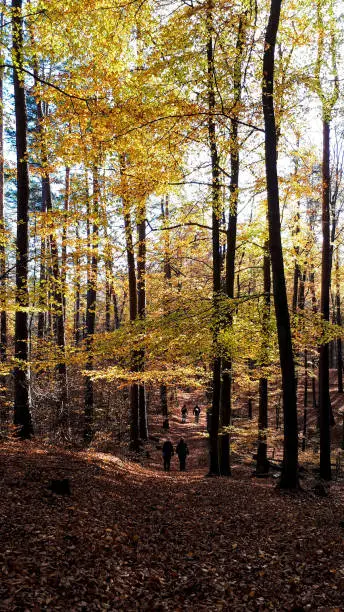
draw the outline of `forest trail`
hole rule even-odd
[[[197,453],[192,450],[194,441],[192,433],[196,428],[191,421],[185,426],[172,428],[172,439],[187,429],[191,455],[188,472],[179,474],[174,463],[172,473],[162,472],[161,451],[157,450],[148,466],[121,460],[112,455],[94,452],[67,452],[57,448],[39,446],[33,442],[22,443],[6,442],[0,447],[1,471],[0,523],[1,527],[0,565],[1,569],[0,611],[54,610],[170,610],[343,610],[344,570],[343,529],[340,524],[344,517],[342,483],[334,481],[329,498],[319,498],[309,491],[294,496],[282,494],[275,489],[274,483],[252,479],[247,471],[235,470],[233,479],[204,478],[205,470],[197,466]],[[51,478],[68,478],[71,484],[71,496],[54,495],[47,489]]]

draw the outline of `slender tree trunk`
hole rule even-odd
[[[146,315],[146,208],[144,204],[138,212],[138,221],[137,225],[138,237],[137,274],[138,310],[138,316],[143,323]],[[142,382],[138,385],[139,407],[139,434],[141,439],[148,440],[148,421],[145,386]],[[138,354],[140,372],[145,370],[145,350],[143,346]]]
[[[16,262],[16,300],[15,329],[15,357],[18,363],[14,369],[14,422],[18,429],[19,437],[28,438],[33,434],[33,429],[30,408],[30,390],[28,356],[29,339],[28,318],[29,297],[28,288],[28,265],[29,243],[28,235],[29,217],[29,180],[27,156],[27,112],[22,68],[23,64],[23,33],[22,0],[12,0],[12,39],[14,94],[16,126],[17,176],[17,228],[16,249],[17,253]]]
[[[90,373],[93,369],[93,348],[96,319],[97,289],[98,267],[98,246],[99,230],[98,223],[100,194],[99,177],[99,172],[97,167],[93,167],[93,206],[92,215],[93,217],[92,230],[89,237],[92,255],[90,255],[90,267],[87,290],[86,317],[86,349],[87,355],[86,368]],[[85,379],[85,401],[84,412],[85,416],[84,439],[86,443],[90,443],[93,437],[94,431],[94,387],[92,377],[87,375]]]
[[[169,231],[164,231],[164,258],[163,263],[165,288],[171,285],[170,284],[172,276],[172,272],[170,260],[170,246]],[[160,393],[161,407],[163,419],[163,424],[165,429],[169,429],[169,423],[168,400],[167,388],[165,384],[162,384],[160,388]],[[163,226],[167,226],[169,222],[169,196],[167,194],[164,201],[162,197],[161,204],[161,211]]]
[[[6,254],[4,240],[5,225],[4,212],[4,144],[3,140],[4,132],[4,119],[3,106],[4,102],[3,95],[4,69],[0,67],[0,292],[1,296],[0,311],[0,361],[5,361],[7,354],[7,324],[6,301],[6,295],[7,291],[6,284]],[[1,32],[0,36],[2,41],[4,22],[4,15],[1,8],[0,19]],[[3,54],[1,48],[0,53],[0,63],[3,63]]]
[[[342,326],[341,305],[340,283],[339,266],[339,250],[337,246],[336,267],[336,322],[338,326]],[[343,393],[343,363],[342,344],[342,340],[340,336],[337,339],[337,379],[338,393]]]
[[[208,38],[207,45],[208,94],[208,135],[211,161],[212,181],[212,243],[213,265],[213,306],[214,310],[213,333],[213,384],[212,407],[209,429],[209,475],[216,475],[220,474],[218,443],[221,378],[221,358],[219,354],[218,338],[220,329],[221,276],[220,228],[220,200],[221,192],[219,158],[216,139],[216,126],[214,118],[215,106],[214,60],[213,41],[213,0],[209,0],[207,6],[207,14],[206,21]]]
[[[321,284],[321,301],[320,308],[323,320],[326,324],[329,320],[330,308],[330,282],[331,278],[330,267],[330,152],[330,123],[324,119],[323,124],[323,155],[322,178],[322,261]],[[329,346],[327,342],[320,345],[319,358],[319,407],[320,429],[320,477],[326,480],[331,480],[331,445],[330,422],[330,404],[329,381]]]
[[[229,216],[227,235],[226,264],[226,295],[231,301],[234,297],[235,269],[236,241],[237,237],[237,216],[239,173],[240,162],[239,157],[238,126],[237,120],[240,110],[242,80],[241,69],[245,38],[245,16],[241,15],[239,21],[233,75],[234,97],[234,107],[232,111],[233,116],[231,120],[230,161],[231,166]],[[228,429],[231,421],[232,403],[232,358],[223,358],[222,369],[222,379],[220,405],[220,419],[221,427],[225,429],[220,438],[220,474],[227,476],[231,475],[230,456],[230,437]],[[227,324],[230,329],[234,320],[230,311],[227,318]]]
[[[307,428],[308,410],[308,353],[305,348],[304,355],[304,399],[303,404],[304,408],[303,421],[303,431],[302,446],[302,450],[305,451],[306,447]]]
[[[267,456],[267,439],[268,417],[268,380],[265,374],[259,381],[259,405],[258,428],[258,438],[257,461],[256,473],[261,475],[267,473],[269,469],[269,464]],[[270,268],[269,245],[267,240],[264,249],[264,261],[263,265],[264,287],[264,301],[263,324],[263,353],[262,366],[267,368],[268,362],[269,326],[270,320],[270,311],[271,277]]]
[[[284,488],[296,488],[298,484],[298,434],[296,388],[295,371],[287,296],[284,269],[281,235],[278,179],[277,170],[277,149],[276,128],[274,110],[274,58],[276,39],[279,23],[281,4],[281,0],[271,0],[270,14],[265,37],[263,68],[263,85],[262,96],[265,130],[265,158],[267,186],[269,229],[269,244],[272,268],[273,286],[282,379],[284,423],[284,450],[283,469],[281,477],[280,486]]]
[[[105,331],[110,333],[111,327],[111,309],[112,299],[111,280],[111,276],[110,272],[111,268],[110,263],[106,258],[105,263],[106,280],[105,285]]]
[[[62,247],[61,270],[62,298],[63,298],[63,311],[64,319],[66,322],[66,301],[67,285],[66,281],[67,275],[67,230],[68,218],[70,199],[70,168],[66,166],[65,171],[65,183],[64,206],[64,220],[62,234]]]
[[[75,275],[74,282],[74,336],[75,344],[78,345],[81,341],[82,336],[81,313],[81,271],[80,267],[79,242],[80,238],[79,225],[79,221],[78,219],[75,231],[76,233],[76,247],[74,253],[73,259],[74,263],[74,273]]]
[[[127,200],[126,175],[125,176],[126,166],[125,156],[121,156],[120,162],[123,191],[122,197],[127,256],[128,272],[129,300],[129,316],[132,323],[137,319],[138,308],[137,303],[137,287],[133,238],[132,226],[129,202]],[[136,451],[139,446],[139,392],[137,383],[131,383],[129,391],[130,415],[130,433],[131,447]],[[131,360],[131,368],[135,373],[138,369],[138,358],[137,351],[132,351]]]
[[[37,329],[37,333],[38,339],[43,339],[45,334],[46,322],[47,295],[46,276],[46,258],[47,256],[46,241],[45,237],[42,237],[40,247],[40,267],[39,290],[39,297],[38,299],[39,307]],[[43,207],[43,201],[41,211],[43,215],[46,211]]]

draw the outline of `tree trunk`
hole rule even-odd
[[[74,263],[74,272],[75,276],[74,281],[74,334],[75,344],[78,345],[81,341],[82,336],[81,313],[81,275],[80,262],[79,247],[80,249],[79,241],[80,237],[79,228],[79,219],[77,222],[75,233],[76,231],[76,247],[74,253],[73,259]]]
[[[245,38],[245,16],[241,15],[239,21],[233,73],[234,101],[232,112],[230,142],[230,162],[231,166],[230,181],[230,191],[229,214],[227,233],[226,266],[226,294],[229,299],[234,299],[235,265],[237,230],[237,215],[239,172],[240,162],[239,157],[238,124],[237,120],[239,116],[241,96],[242,81],[241,69]],[[220,469],[221,475],[229,476],[231,472],[230,459],[230,437],[228,429],[231,423],[232,401],[232,359],[224,356],[222,366],[222,379],[220,405],[220,419],[221,427],[225,429],[221,434],[220,441]],[[233,321],[231,310],[227,317],[227,326],[231,329]]]
[[[16,267],[16,300],[15,329],[15,357],[18,363],[14,369],[14,422],[18,429],[18,435],[23,438],[29,438],[33,433],[33,429],[30,408],[30,390],[28,356],[29,339],[28,318],[29,297],[28,288],[28,264],[29,242],[28,236],[29,214],[29,180],[27,156],[27,112],[22,68],[23,64],[23,33],[22,0],[12,0],[12,41],[14,93],[16,128],[17,176],[17,210]]]
[[[321,283],[321,299],[320,308],[323,320],[326,324],[329,320],[330,308],[330,284],[331,280],[330,265],[330,123],[324,119],[323,124],[323,153],[322,176],[322,260]],[[327,342],[320,345],[319,358],[319,409],[320,431],[320,477],[326,480],[331,480],[331,449],[330,416],[329,373],[329,346]]]
[[[220,329],[221,276],[220,228],[220,197],[221,193],[219,159],[216,138],[216,126],[214,118],[215,104],[214,64],[213,45],[213,1],[209,0],[207,6],[206,24],[208,37],[207,48],[208,92],[208,135],[211,161],[212,183],[211,195],[212,199],[212,243],[213,265],[213,307],[214,311],[213,320],[213,387],[211,416],[209,426],[209,475],[220,475],[218,444],[221,377],[221,358],[219,354],[218,338]]]
[[[92,231],[90,226],[90,235],[89,237],[92,254],[90,258],[90,266],[87,289],[86,314],[86,350],[87,354],[86,369],[91,372],[93,369],[93,348],[96,318],[97,287],[98,267],[98,244],[99,232],[98,223],[100,192],[98,167],[93,167],[93,207],[92,214],[93,218]],[[92,377],[87,375],[85,381],[85,401],[84,412],[85,416],[84,439],[86,443],[90,443],[93,437],[94,431],[94,389]]]
[[[259,381],[259,405],[258,428],[258,438],[257,461],[256,473],[261,475],[267,473],[269,469],[269,463],[267,457],[267,438],[268,416],[268,380],[265,374]],[[269,326],[270,320],[270,309],[271,279],[270,268],[269,245],[267,240],[264,249],[264,261],[263,266],[264,288],[264,300],[263,327],[262,331],[263,335],[263,348],[262,368],[267,367],[268,363]]]
[[[143,324],[146,316],[146,208],[143,204],[138,213],[138,222],[137,224],[138,238],[137,269],[138,315]],[[145,386],[142,382],[138,387],[139,409],[139,434],[141,439],[148,440],[148,421]],[[145,367],[145,350],[143,346],[138,354],[140,372],[143,372]]]
[[[0,361],[5,361],[7,354],[7,324],[6,301],[6,254],[4,240],[5,225],[4,214],[4,144],[3,140],[4,132],[4,122],[3,103],[4,105],[3,92],[4,69],[0,67],[0,293],[1,297],[0,310]],[[0,20],[1,32],[0,37],[2,42],[4,22],[4,15],[1,9]],[[0,52],[0,63],[3,64],[3,52],[1,47]]]
[[[122,191],[123,211],[125,232],[128,270],[129,302],[129,311],[130,321],[133,323],[137,318],[138,307],[137,306],[137,288],[135,262],[131,216],[130,211],[130,206],[127,200],[126,171],[126,160],[123,154],[120,160],[120,167],[122,182]],[[130,415],[130,435],[131,447],[136,451],[139,446],[139,392],[137,383],[131,383],[129,391]],[[137,351],[132,351],[131,360],[131,368],[134,373],[138,370],[138,358]]]
[[[64,320],[66,320],[66,299],[67,287],[66,283],[67,271],[67,228],[69,208],[70,198],[70,168],[66,166],[65,171],[65,183],[64,206],[64,218],[62,234],[62,247],[61,270],[62,298],[63,300],[63,310]]]
[[[280,486],[284,488],[298,488],[298,431],[295,371],[285,277],[281,236],[279,193],[277,169],[277,149],[276,128],[274,110],[274,58],[276,39],[279,24],[281,0],[271,0],[270,14],[265,36],[263,67],[263,81],[262,96],[265,130],[265,157],[267,188],[269,228],[269,242],[272,270],[274,298],[282,379],[284,423],[284,450],[283,469],[281,477]]]
[[[339,268],[339,250],[337,246],[336,267],[336,323],[338,326],[342,326],[341,307],[340,281]],[[343,393],[343,363],[342,344],[342,340],[340,336],[337,339],[337,379],[338,393]]]
[[[170,259],[170,246],[169,231],[164,231],[164,257],[163,261],[164,277],[165,287],[167,288],[170,284],[172,273]],[[165,429],[169,429],[169,420],[167,387],[163,383],[160,388],[160,392],[161,408],[163,420],[163,425]],[[162,197],[161,204],[161,211],[163,226],[168,226],[169,220],[169,197],[167,194],[164,201]]]

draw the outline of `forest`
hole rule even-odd
[[[343,393],[344,193],[343,0],[103,0],[0,0],[0,399],[1,565],[0,610],[341,610],[344,585],[344,397]]]

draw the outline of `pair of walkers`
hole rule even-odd
[[[186,418],[188,413],[188,409],[186,404],[184,404],[181,410],[182,422],[182,423],[186,423]],[[195,417],[195,422],[198,423],[201,410],[197,403],[193,409],[193,413]]]
[[[186,467],[186,458],[189,454],[189,450],[187,445],[183,438],[181,438],[176,447],[176,454],[178,455],[180,466],[180,471],[185,471]],[[164,443],[162,449],[164,468],[165,471],[170,471],[170,467],[171,459],[174,454],[174,449],[171,442],[168,438]]]

